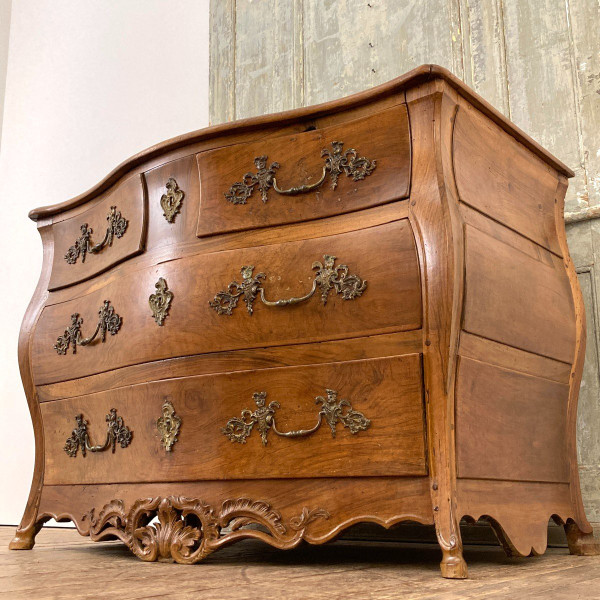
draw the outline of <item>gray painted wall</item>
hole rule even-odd
[[[600,293],[600,269],[594,267],[600,248],[600,203],[600,0],[212,0],[210,32],[210,119],[212,124],[332,100],[383,83],[421,64],[438,63],[454,73],[529,134],[575,170],[577,176],[571,180],[566,202],[569,242],[585,296],[588,318],[588,341],[585,370],[580,399],[578,444],[584,497],[589,520],[600,523],[600,394],[598,358],[598,297]]]

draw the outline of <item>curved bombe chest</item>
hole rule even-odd
[[[20,352],[39,448],[34,499],[25,513],[31,524],[56,515],[67,516],[95,540],[116,535],[147,561],[166,554],[180,562],[195,562],[222,545],[246,537],[258,537],[283,548],[327,541],[355,522],[370,521],[386,526],[408,519],[436,525],[447,576],[465,576],[458,525],[461,516],[490,515],[503,525],[499,535],[524,555],[546,544],[539,514],[573,520],[585,532],[585,515],[572,501],[574,485],[572,430],[574,386],[581,353],[579,296],[568,256],[560,212],[566,168],[446,75],[428,81],[423,71],[357,99],[208,130],[168,142],[130,160],[88,194],[65,205],[34,211],[45,245],[44,271],[23,328]],[[193,541],[178,540],[178,528],[154,528],[147,519],[153,515],[191,527]],[[520,457],[518,464],[507,460],[506,446]],[[517,508],[512,500],[517,491],[524,500]]]

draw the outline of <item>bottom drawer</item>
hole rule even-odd
[[[54,484],[312,477],[426,475],[424,411],[422,396],[420,354],[384,358],[201,376],[153,382],[42,404],[45,447],[45,484]],[[157,423],[164,410],[169,417],[169,401],[175,412],[171,422],[180,420],[177,439],[168,451],[164,443],[176,428]],[[89,445],[98,449],[83,451],[86,431]],[[110,420],[110,409],[116,409],[116,419]],[[85,422],[76,423],[76,415],[82,415]],[[115,436],[107,435],[112,426]]]

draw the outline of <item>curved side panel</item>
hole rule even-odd
[[[556,224],[559,217],[555,215],[554,193],[556,186],[556,172],[511,136],[472,106],[463,103],[457,117],[453,140],[456,175],[456,182],[461,201],[555,253],[561,254],[561,247],[557,238]]]
[[[565,525],[571,553],[578,554],[577,545],[584,543],[589,546],[595,545],[589,543],[593,530],[586,517],[582,500],[578,467],[576,442],[577,436],[577,409],[579,393],[584,366],[586,342],[586,318],[583,297],[576,271],[568,249],[564,218],[564,199],[568,184],[565,176],[559,174],[555,200],[556,221],[558,237],[564,259],[564,263],[572,290],[574,304],[576,325],[575,353],[571,371],[569,397],[567,408],[567,447],[570,470],[570,490],[573,509],[573,521],[578,530],[568,523]],[[596,544],[594,554],[600,554],[600,547]]]
[[[19,336],[18,349],[18,357],[20,372],[32,420],[35,439],[35,462],[33,478],[30,493],[23,517],[14,537],[8,547],[13,550],[31,549],[35,542],[35,536],[44,522],[39,522],[37,517],[44,475],[44,437],[40,407],[31,371],[31,344],[32,334],[48,296],[47,288],[50,276],[54,252],[51,231],[51,220],[38,221],[38,229],[42,238],[43,250],[43,260],[40,278],[23,320]]]

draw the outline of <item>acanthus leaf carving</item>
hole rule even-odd
[[[291,518],[288,526],[284,525],[281,515],[265,502],[242,498],[225,500],[218,511],[201,500],[175,496],[163,497],[153,497],[136,500],[128,511],[121,500],[114,500],[104,506],[96,518],[93,508],[81,519],[89,521],[89,536],[95,541],[115,536],[127,544],[131,551],[140,559],[151,562],[161,559],[171,559],[180,564],[192,564],[200,561],[216,549],[244,538],[255,538],[264,540],[279,548],[293,548],[301,541],[309,525],[317,519],[330,519],[329,513],[323,509],[309,509],[305,507],[300,515]],[[262,525],[268,533],[247,526],[255,524]]]

